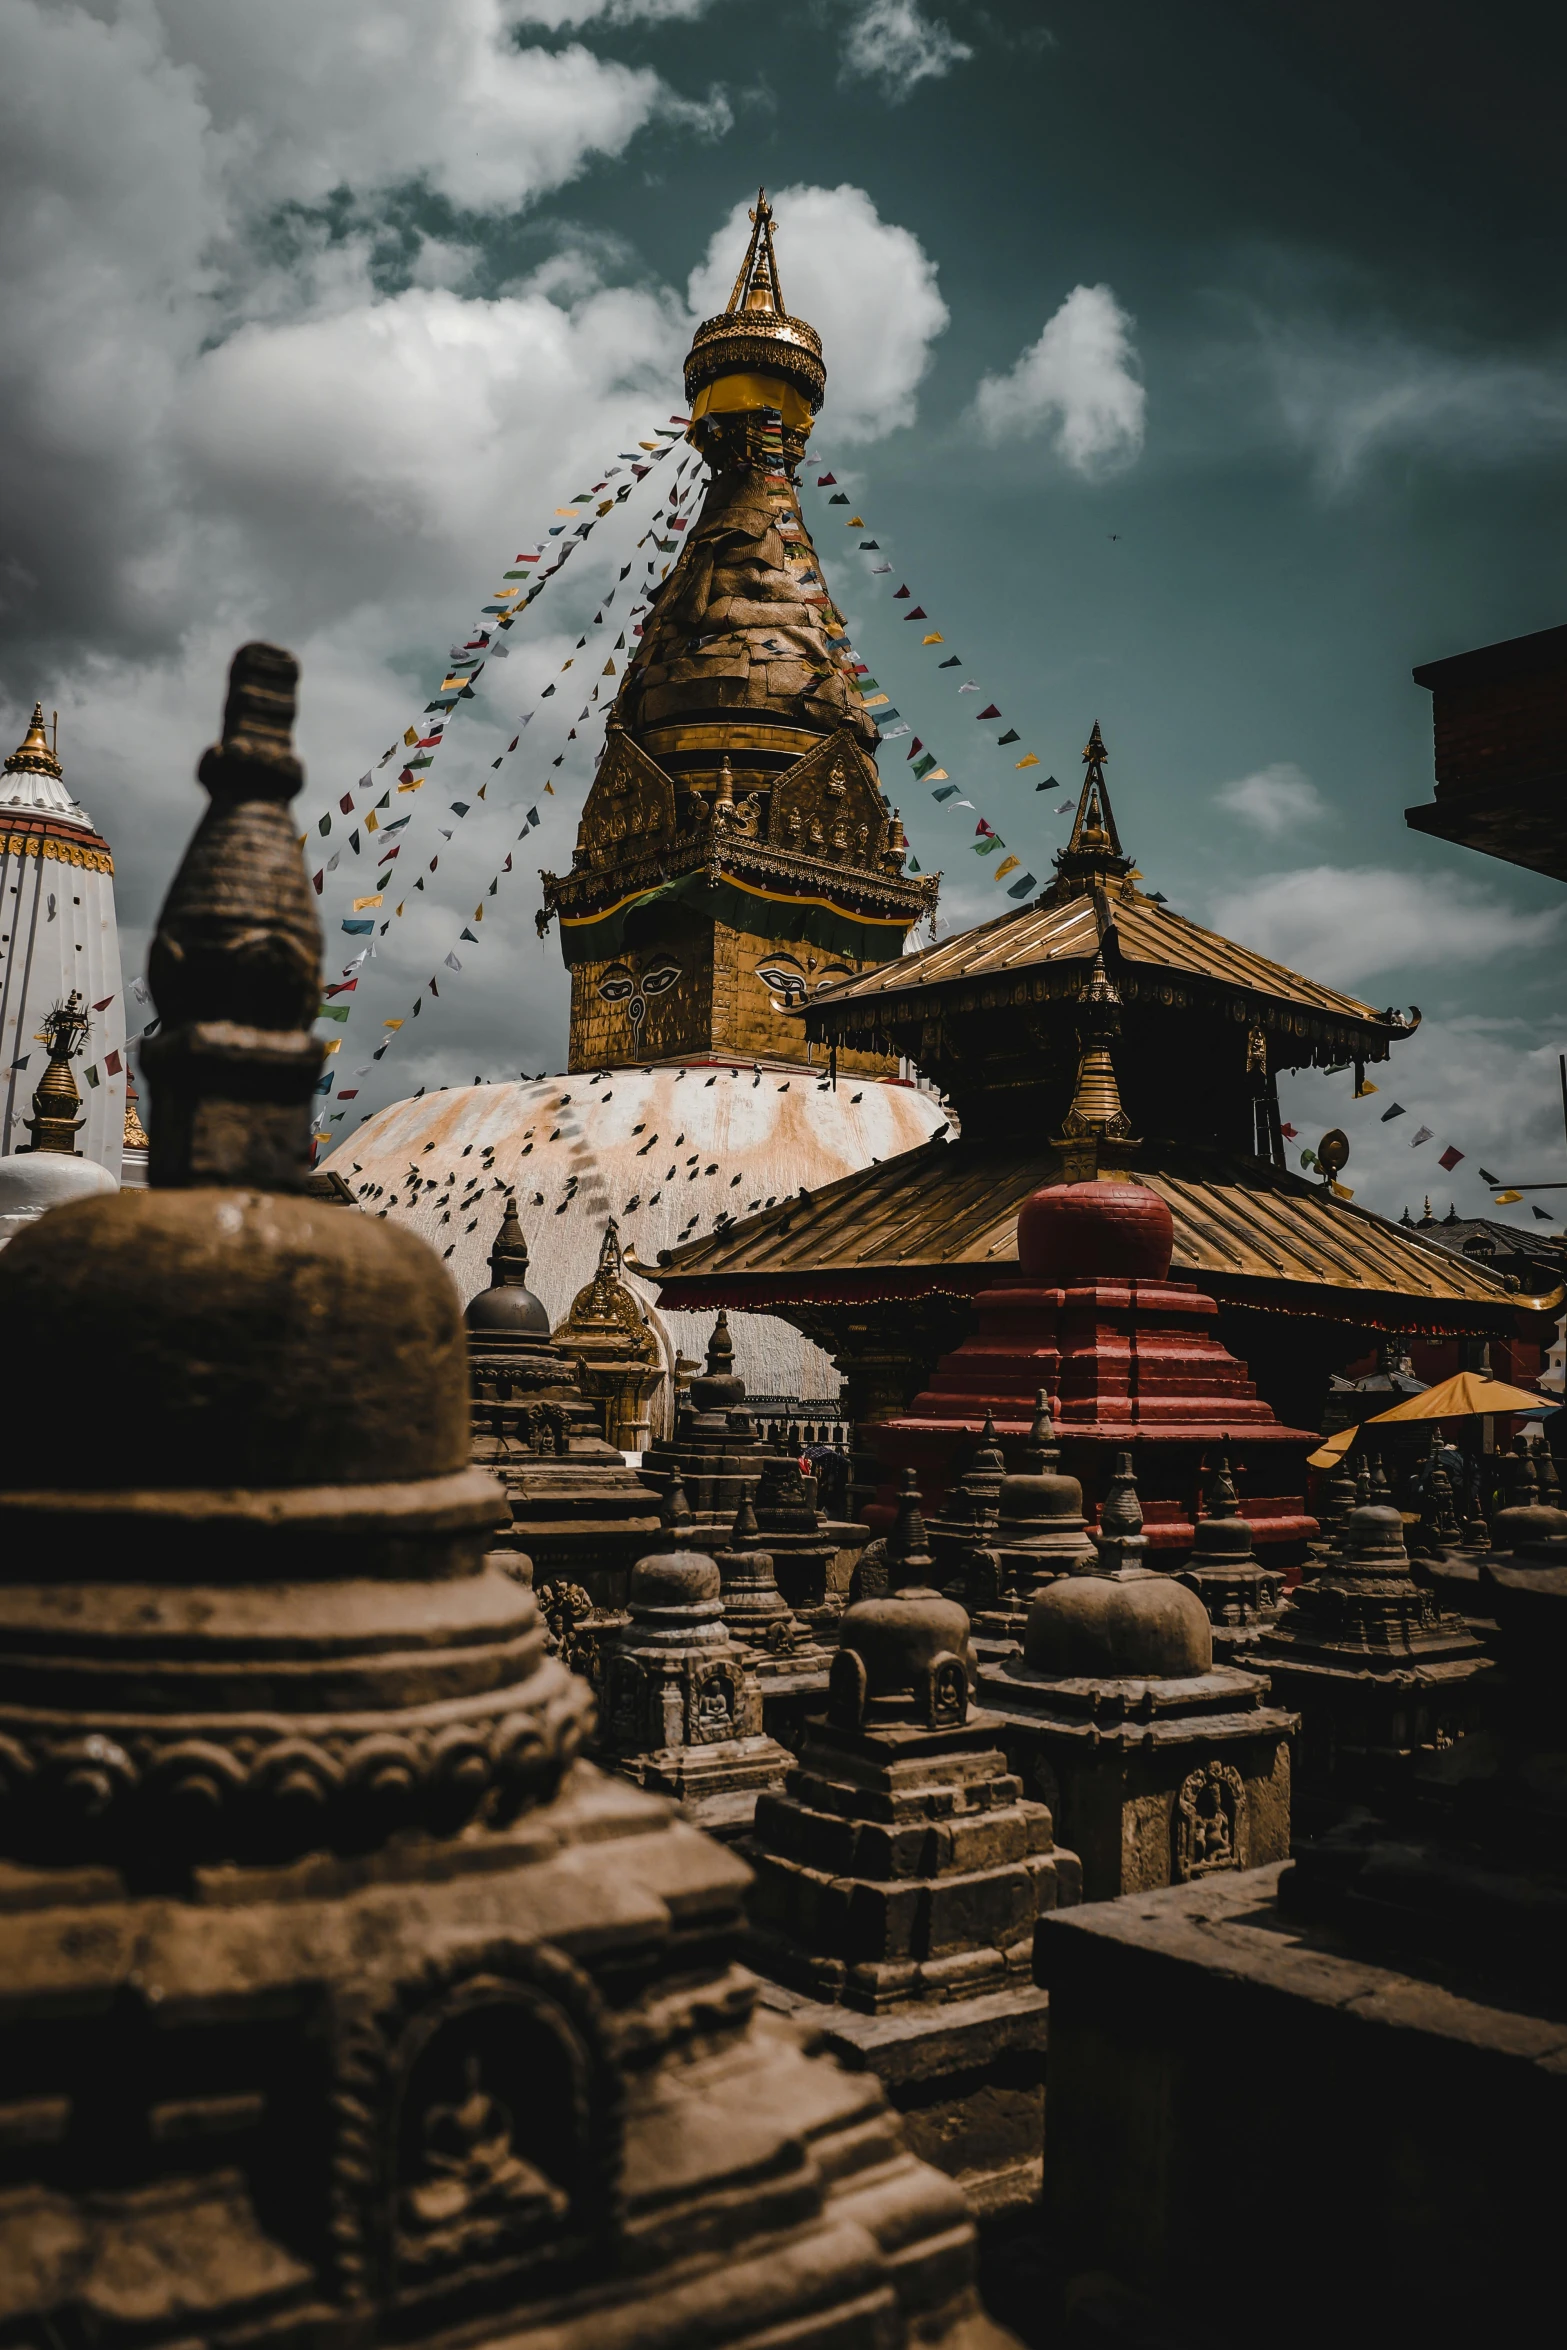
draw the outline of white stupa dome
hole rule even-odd
[[[57,1151],[11,1153],[0,1158],[0,1248],[8,1243],[24,1227],[49,1210],[72,1200],[120,1188],[112,1174],[96,1161]]]
[[[593,1274],[608,1219],[615,1218],[626,1254],[652,1264],[659,1251],[805,1188],[812,1189],[924,1143],[947,1114],[932,1095],[903,1080],[840,1076],[836,1090],[808,1066],[715,1059],[439,1091],[396,1103],[376,1114],[323,1163],[350,1186],[364,1209],[405,1223],[441,1253],[464,1300],[484,1288],[505,1189],[513,1186],[530,1258],[529,1282],[557,1325]],[[737,1370],[753,1396],[831,1400],[840,1383],[827,1355],[776,1316],[730,1314]],[[672,1373],[674,1348],[702,1360],[712,1318],[654,1311],[651,1319]],[[626,1280],[651,1308],[655,1289],[628,1270]],[[655,1433],[669,1408],[671,1376],[655,1406]]]

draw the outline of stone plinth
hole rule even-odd
[[[801,1758],[782,1789],[760,1796],[748,1855],[757,1873],[750,1904],[755,1964],[793,1996],[790,2009],[884,2081],[926,2148],[993,2215],[1027,2206],[1037,2193],[1045,2013],[1027,1978],[1034,1923],[1041,1909],[1078,1897],[1077,1861],[1055,1846],[1049,1811],[1025,1798],[1000,1749],[993,1720],[970,1707],[967,1623],[962,1610],[931,1588],[909,1584],[846,1612],[825,1715],[808,1722]],[[905,1556],[921,1557],[921,1539],[908,1528]]]
[[[1289,1850],[1293,1714],[1265,1702],[1269,1685],[1260,1675],[1215,1662],[1208,1618],[1197,1597],[1169,1576],[1131,1565],[1056,1581],[1033,1603],[1021,1657],[1004,1658],[981,1673],[980,1697],[999,1720],[1010,1763],[1030,1792],[1043,1798],[1081,1861],[1086,1898],[1103,1900],[1278,1859]]]
[[[747,1404],[745,1384],[733,1370],[733,1346],[725,1313],[720,1310],[709,1346],[705,1373],[690,1380],[688,1405],[681,1407],[672,1440],[649,1448],[642,1462],[643,1479],[662,1497],[678,1470],[692,1515],[690,1534],[695,1547],[716,1551],[724,1546],[742,1499],[750,1498],[773,1558],[780,1587],[791,1607],[809,1615],[841,1609],[855,1560],[869,1537],[864,1525],[830,1521],[818,1510],[815,1479],[801,1476],[797,1456],[775,1453],[761,1434]]]
[[[725,1623],[720,1572],[715,1560],[696,1551],[674,1550],[647,1556],[633,1570],[628,1598],[628,1622],[606,1646],[599,1748],[618,1772],[644,1787],[676,1797],[697,1824],[734,1837],[748,1829],[758,1791],[781,1781],[791,1757],[764,1729],[761,1692],[744,1648],[733,1640]]]
[[[939,1366],[930,1384],[906,1412],[880,1422],[867,1434],[887,1475],[914,1465],[928,1506],[939,1508],[960,1456],[989,1413],[1005,1447],[1028,1435],[1040,1386],[1049,1390],[1063,1470],[1080,1481],[1093,1519],[1116,1450],[1136,1439],[1149,1543],[1163,1565],[1183,1565],[1196,1537],[1204,1458],[1226,1447],[1240,1463],[1245,1512],[1257,1547],[1278,1570],[1299,1562],[1317,1526],[1305,1509],[1306,1457],[1316,1437],[1282,1425],[1216,1335],[1217,1304],[1193,1284],[1169,1278],[1173,1229],[1168,1208],[1153,1190],[1128,1182],[1049,1185],[1031,1196],[1019,1216],[1019,1276],[976,1297],[976,1328]],[[879,1498],[890,1507],[890,1483]]]
[[[0,1257],[0,1409],[12,1440],[0,1462],[0,2329],[9,2340],[158,2350],[505,2341],[523,2350],[928,2342],[968,2350],[995,2340],[973,2294],[973,2236],[952,2184],[909,2157],[883,2098],[757,2011],[755,1981],[737,1964],[745,1870],[660,1801],[580,1761],[590,1693],[547,1653],[533,1594],[486,1553],[503,1496],[470,1462],[465,1334],[443,1263],[410,1234],[307,1196],[320,938],[291,808],[293,660],[255,646],[236,661],[221,741],[201,762],[212,802],[164,906],[147,968],[162,1027],[144,1057],[153,1094],[151,1187],[63,1205],[14,1238]]]
[[[505,1491],[514,1545],[532,1558],[535,1588],[556,1617],[566,1612],[584,1628],[578,1655],[590,1656],[594,1639],[622,1615],[630,1569],[658,1537],[658,1499],[602,1435],[595,1413],[581,1392],[575,1364],[551,1339],[547,1311],[527,1285],[528,1255],[510,1194],[491,1255],[491,1285],[471,1300],[465,1315],[472,1396],[473,1458],[498,1477]]]
[[[1042,2339],[1057,2339],[1068,2313],[1100,2315],[1096,2340],[1231,2344],[1262,2330],[1285,2350],[1309,2350],[1348,2331],[1357,2339],[1416,2340],[1437,2350],[1531,2334],[1559,2291],[1556,2165],[1540,2155],[1567,2131],[1567,2027],[1560,2015],[1491,2002],[1482,1992],[1356,1952],[1339,1933],[1281,1916],[1273,1866],[1042,1918],[1036,1971],[1051,2000],[1043,2275],[1058,2281],[1037,2313]],[[1280,2213],[1301,2254],[1280,2274]]]
[[[1489,1665],[1474,1627],[1444,1610],[1437,1593],[1411,1576],[1400,1514],[1390,1507],[1368,1502],[1346,1520],[1344,1553],[1291,1593],[1280,1615],[1249,1652],[1272,1682],[1277,1697],[1302,1715],[1297,1771],[1297,1806],[1305,1825],[1320,1827],[1351,1803],[1375,1800],[1412,1757],[1450,1744],[1478,1722]]]

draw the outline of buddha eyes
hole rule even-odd
[[[665,992],[677,983],[681,975],[680,967],[673,963],[664,963],[655,966],[644,975],[642,982],[643,993],[654,997]]]
[[[798,970],[792,970],[777,966],[758,966],[757,976],[765,986],[787,997],[803,995],[805,988],[804,978]]]
[[[623,970],[611,970],[600,980],[598,992],[602,1000],[612,1003],[624,1001],[634,992],[635,982],[630,973]]]

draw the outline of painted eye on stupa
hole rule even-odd
[[[623,966],[612,966],[601,978],[598,988],[598,993],[602,1000],[611,1003],[623,1002],[634,993],[636,983],[632,973]]]
[[[817,993],[834,986],[855,975],[845,966],[832,966],[819,978],[813,983]]]
[[[682,976],[681,967],[674,962],[664,962],[656,965],[644,974],[641,983],[644,994],[648,996],[658,996],[672,988]]]
[[[780,962],[773,962],[757,968],[757,976],[763,985],[791,1001],[804,995],[806,988],[805,977],[798,967]]]

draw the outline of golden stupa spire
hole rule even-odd
[[[64,1003],[58,1003],[45,1015],[38,1041],[48,1045],[49,1062],[33,1096],[33,1116],[24,1122],[33,1140],[22,1148],[35,1152],[56,1152],[78,1157],[75,1138],[82,1124],[80,1094],[70,1065],[91,1030],[83,996],[74,989]]]
[[[765,189],[759,188],[756,206],[748,215],[754,226],[744,261],[737,276],[727,307],[729,313],[765,311],[781,317],[786,316],[778,278],[773,227],[774,216],[765,196]]]
[[[41,702],[35,701],[33,714],[25,736],[17,748],[4,762],[4,771],[8,773],[25,772],[42,774],[58,780],[63,776],[57,753],[58,712],[54,714],[54,743],[50,739]]]
[[[773,212],[761,189],[750,215],[751,235],[725,311],[698,326],[685,363],[685,385],[698,447],[705,443],[700,427],[707,416],[772,413],[788,434],[799,435],[800,452],[825,394],[825,372],[817,330],[785,310],[778,276]]]
[[[1107,973],[1102,946],[1095,956],[1079,1027],[1080,1055],[1073,1098],[1058,1139],[1064,1179],[1069,1182],[1093,1181],[1098,1175],[1100,1147],[1106,1143],[1136,1142],[1120,1097],[1110,1046],[1119,1034],[1120,997]]]
[[[1068,847],[1055,856],[1056,869],[1063,879],[1079,883],[1112,875],[1123,876],[1131,870],[1131,860],[1123,855],[1103,770],[1109,757],[1097,718],[1082,756],[1087,771]]]

